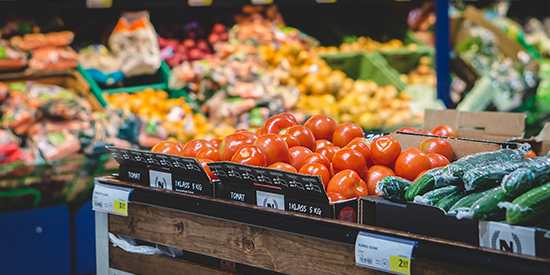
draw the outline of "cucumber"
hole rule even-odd
[[[414,198],[414,202],[422,204],[430,205],[434,205],[442,199],[446,197],[454,194],[458,192],[459,188],[458,186],[446,186],[428,192],[421,196],[417,196]]]
[[[550,180],[550,156],[545,156],[541,157],[537,157],[538,161],[529,164],[512,172],[504,177],[501,183],[501,185],[505,193],[511,196],[518,196],[525,192],[533,187],[538,186]]]
[[[527,225],[538,221],[546,216],[550,213],[550,181],[538,187],[534,188],[519,196],[511,202],[500,202],[498,206],[506,208],[506,221],[510,224],[522,224]]]
[[[464,193],[460,192],[462,193],[456,193],[452,195],[446,197],[437,202],[434,206],[442,209],[446,212],[448,212],[451,207],[458,201],[464,197],[468,195],[469,194]]]
[[[416,196],[422,195],[431,190],[440,186],[435,185],[440,184],[441,186],[446,185],[442,180],[438,180],[443,171],[444,167],[437,167],[428,171],[413,181],[411,185],[408,189],[405,194],[405,199],[408,201],[413,201]]]
[[[464,188],[466,191],[470,191],[478,189],[485,189],[494,187],[501,183],[503,177],[519,168],[526,166],[532,163],[539,162],[541,158],[546,158],[544,157],[534,157],[536,158],[519,159],[501,163],[497,163],[472,169],[465,172],[462,178],[464,184]]]
[[[499,203],[513,200],[514,198],[507,195],[501,187],[493,188],[492,191],[474,203],[470,208],[468,215],[472,218],[478,220],[495,220],[499,221],[505,219],[506,210],[498,206]]]
[[[405,202],[405,198],[404,198],[406,190],[408,189],[411,184],[411,182],[405,179],[393,176],[389,176],[382,179],[378,182],[376,188],[376,192],[382,194],[386,198],[392,201],[401,202]]]
[[[490,189],[488,190],[472,193],[466,196],[459,200],[450,208],[449,212],[453,212],[454,213],[458,212],[458,210],[469,210],[470,207],[478,200],[486,195],[493,190]]]
[[[460,183],[463,175],[467,171],[474,168],[488,165],[496,163],[501,163],[512,160],[519,159],[523,159],[531,147],[528,143],[524,143],[519,149],[502,149],[497,151],[480,153],[470,155],[463,157],[456,161],[446,166],[442,174],[445,179],[451,182]]]

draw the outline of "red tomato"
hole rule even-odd
[[[351,142],[358,141],[360,141],[366,144],[370,148],[372,141],[370,139],[363,137],[358,137],[354,138]]]
[[[279,114],[279,116],[285,117],[297,124],[298,124],[297,120],[296,120],[295,116],[290,113],[283,113]]]
[[[266,134],[259,137],[254,143],[254,145],[258,146],[262,151],[265,155],[267,159],[267,166],[276,162],[289,162],[289,149],[285,141],[276,134]]]
[[[430,160],[432,167],[433,168],[445,166],[449,164],[450,163],[448,159],[444,156],[440,154],[434,153],[431,153],[427,154]]]
[[[219,150],[215,148],[210,147],[206,147],[198,151],[196,155],[194,156],[198,159],[208,159],[214,161],[219,161]]]
[[[450,161],[453,159],[454,154],[453,149],[451,145],[446,139],[440,138],[430,138],[426,140],[425,140],[420,144],[418,148],[422,151],[427,154],[434,153],[440,154],[444,156]]]
[[[238,133],[246,135],[250,137],[255,141],[258,137],[258,135],[253,132],[249,131],[245,129],[240,129],[235,132],[236,133]]]
[[[449,126],[447,125],[441,125],[432,129],[432,133],[437,136],[454,137],[458,137],[456,131]]]
[[[381,165],[374,165],[368,169],[365,179],[366,182],[368,187],[368,191],[370,195],[380,195],[380,193],[376,193],[376,186],[379,180],[386,177],[391,176],[395,176],[395,174],[393,170],[385,166]]]
[[[426,171],[422,171],[422,172],[418,174],[414,180],[418,180],[417,179],[428,171],[430,170],[424,170]]]
[[[207,163],[212,162],[212,160],[206,159],[198,159],[199,161],[202,165],[204,169],[212,181],[213,180],[219,180],[219,178],[212,172],[211,171],[207,164]]]
[[[299,125],[296,125],[291,127],[287,129],[287,133],[292,136],[296,137],[299,141],[301,146],[308,148],[313,151],[316,149],[316,143],[315,138],[312,133],[307,127]]]
[[[353,149],[345,148],[337,152],[332,159],[333,169],[335,173],[339,173],[339,172],[344,170],[349,169],[353,170],[358,173],[361,177],[364,176],[367,170],[367,165],[364,156],[358,151]]]
[[[323,183],[325,190],[326,190],[328,184],[331,178],[329,169],[325,166],[321,164],[317,163],[308,163],[301,167],[299,171],[300,174],[312,175],[317,176],[321,176],[321,179]]]
[[[526,154],[525,158],[532,158],[537,156],[533,150],[531,150]]]
[[[282,170],[291,172],[295,172],[296,173],[297,171],[295,167],[287,163],[280,162],[276,162],[268,166],[268,168],[270,168]]]
[[[423,130],[424,131],[420,131],[419,134],[430,135],[434,135],[431,131]]]
[[[303,160],[307,155],[312,153],[313,152],[309,149],[305,147],[300,146],[297,146],[289,148],[290,164],[295,167],[298,172],[301,168],[301,164]]]
[[[316,141],[316,150],[325,146],[332,145],[334,144],[328,140],[324,139],[319,139],[317,140]]]
[[[356,150],[362,154],[366,162],[368,167],[370,167],[374,165],[375,164],[373,159],[372,158],[370,148],[363,142],[359,140],[357,140],[350,142],[345,148],[352,149]]]
[[[187,157],[186,156],[184,152],[184,146],[181,142],[173,140],[166,140],[168,141],[163,141],[156,144],[151,150],[151,152],[157,153],[168,154]]]
[[[365,137],[362,129],[359,125],[352,123],[341,123],[335,130],[333,134],[332,141],[334,145],[342,148],[348,144],[352,140],[357,137]]]
[[[209,141],[202,139],[196,139],[190,141],[186,143],[184,147],[183,146],[184,154],[188,157],[195,157],[198,151],[204,148],[208,147],[212,147],[211,143]]]
[[[320,154],[324,156],[330,161],[332,162],[334,155],[337,152],[341,150],[341,148],[336,146],[329,146],[331,145],[320,148],[317,150],[315,152]]]
[[[219,146],[222,141],[222,139],[219,139],[218,138],[210,140],[210,144],[213,145],[211,146],[219,150]]]
[[[339,172],[330,180],[327,189],[327,193],[337,193],[341,195],[347,199],[355,198],[361,196],[368,196],[368,189],[366,184],[356,172],[352,170],[348,169]]]
[[[325,115],[314,115],[304,123],[304,126],[310,129],[314,136],[316,140],[322,139],[331,140],[334,132],[337,127],[337,123],[331,118]]]
[[[377,164],[389,166],[392,163],[397,159],[401,152],[401,147],[398,141],[394,138],[390,136],[381,136],[374,140],[370,148],[372,157]]]
[[[323,165],[328,169],[330,170],[331,166],[330,167],[331,164],[329,160],[324,156],[318,153],[310,153],[312,154],[308,154],[302,161],[301,165],[302,167],[306,164],[311,163],[318,163]]]
[[[284,115],[277,115],[272,117],[271,117],[263,124],[261,132],[263,134],[272,133],[277,134],[284,133],[286,129],[296,125],[298,124],[288,116]]]
[[[396,161],[395,166],[395,171],[396,175],[408,180],[413,181],[420,172],[433,168],[428,156],[423,152],[415,148],[411,148],[404,151],[399,156]]]
[[[266,157],[258,146],[252,145],[245,145],[240,148],[233,156],[231,160],[232,162],[250,165],[257,166],[265,167],[267,162]]]
[[[419,133],[419,130],[413,127],[409,126],[404,126],[406,127],[403,127],[395,131],[396,132],[415,133]]]
[[[331,192],[326,194],[328,198],[330,203],[332,203],[343,200],[346,200],[346,198],[340,194],[338,193]]]
[[[245,145],[251,145],[254,141],[249,136],[237,133],[227,135],[220,144],[219,155],[221,161],[230,161],[233,156],[237,150],[241,147]]]
[[[262,128],[260,127],[256,129],[254,133],[258,136],[262,135],[261,134]]]
[[[279,136],[284,140],[288,147],[289,148],[296,146],[300,146],[300,144],[299,140],[295,137],[289,134],[283,134]]]

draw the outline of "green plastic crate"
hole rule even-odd
[[[432,47],[424,46],[419,46],[418,50],[411,51],[406,48],[398,50],[381,52],[380,53],[384,58],[387,62],[389,66],[393,68],[401,74],[408,74],[418,66],[419,61],[421,57],[427,56],[432,58],[432,67],[433,69],[435,51]]]

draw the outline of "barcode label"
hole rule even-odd
[[[94,206],[96,207],[100,207],[99,208],[103,207],[103,204],[100,202],[94,202]]]
[[[124,216],[128,216],[128,202],[129,196],[133,189],[103,184],[96,182],[94,188],[92,199],[94,211],[106,212],[111,214],[115,214]]]

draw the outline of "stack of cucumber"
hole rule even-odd
[[[532,158],[524,158],[530,147],[527,143],[516,149],[503,149],[498,151],[475,154],[464,157],[444,167],[435,168],[427,172],[412,182],[396,177],[386,177],[378,183],[377,190],[388,199],[400,202],[411,201],[438,207],[449,213],[456,213],[458,218],[469,217],[480,220],[506,221],[511,224],[519,224],[530,225],[548,219],[550,211],[550,155]]]

